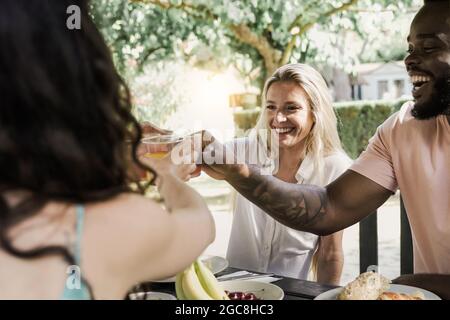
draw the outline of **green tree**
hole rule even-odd
[[[144,67],[146,63],[170,59],[175,57],[177,52],[176,47],[182,40],[187,39],[192,32],[192,26],[198,26],[199,21],[195,21],[189,16],[181,12],[162,10],[141,3],[131,2],[127,0],[96,0],[91,2],[91,13],[97,25],[102,32],[111,49],[117,65],[122,72],[126,74],[136,66]]]
[[[366,60],[374,60],[373,56],[365,56],[368,44],[386,39],[386,34],[376,35],[361,27],[362,17],[368,13],[372,13],[371,21],[383,25],[383,18],[373,19],[382,12],[389,11],[395,18],[410,10],[412,4],[419,4],[420,0],[332,0],[328,1],[306,0],[189,0],[95,0],[93,4],[93,16],[104,33],[113,50],[115,58],[122,70],[128,70],[129,64],[136,63],[142,65],[149,61],[179,57],[198,64],[207,64],[212,61],[220,66],[232,63],[250,80],[262,80],[279,66],[292,61],[309,62],[325,62],[344,67],[355,62],[355,59]],[[356,55],[343,48],[345,43],[357,39],[361,42],[361,51]],[[379,55],[392,55],[380,46]],[[399,51],[396,46],[393,54],[398,56]],[[321,35],[327,35],[319,41]],[[390,28],[395,28],[394,22]]]
[[[189,81],[183,76],[179,76],[186,72],[186,65],[180,62],[177,63],[164,61],[148,63],[144,68],[143,72],[128,79],[133,98],[133,113],[139,121],[150,121],[159,126],[163,126],[170,116],[182,105],[189,102],[189,97],[179,88],[183,88],[184,82]]]

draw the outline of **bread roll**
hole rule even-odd
[[[377,300],[380,295],[389,288],[390,280],[384,277],[377,273],[373,272],[367,272],[359,275],[356,279],[345,286],[342,291],[338,296],[338,300]]]

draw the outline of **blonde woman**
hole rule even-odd
[[[280,68],[267,80],[263,93],[263,105],[261,115],[254,131],[246,138],[233,141],[238,150],[245,150],[248,158],[255,159],[255,150],[267,149],[257,157],[258,165],[270,169],[275,177],[287,182],[325,186],[336,178],[348,168],[351,162],[347,155],[343,152],[337,131],[336,117],[332,108],[331,97],[325,81],[317,71],[305,64],[289,64]],[[231,266],[263,272],[272,272],[279,275],[306,280],[312,268],[319,283],[339,284],[343,264],[342,231],[328,236],[319,236],[289,228],[275,220],[239,193],[236,198],[232,228],[227,255]]]

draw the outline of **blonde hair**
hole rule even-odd
[[[266,117],[266,96],[270,86],[276,82],[285,81],[291,81],[297,83],[306,93],[310,106],[313,117],[314,124],[307,138],[305,145],[305,155],[311,155],[312,157],[315,171],[318,175],[321,182],[323,182],[323,158],[334,153],[343,152],[337,129],[337,119],[333,109],[331,95],[324,79],[314,68],[304,64],[287,64],[276,70],[270,78],[266,81],[262,96],[262,109],[259,118],[255,127],[257,136],[264,129],[270,131]],[[266,140],[267,145],[270,149],[270,139]]]
[[[309,134],[306,138],[305,149],[304,154],[312,156],[314,171],[318,176],[321,183],[325,184],[323,173],[323,160],[326,156],[343,151],[337,129],[337,119],[332,104],[332,100],[330,92],[325,81],[318,71],[308,65],[302,64],[288,64],[277,69],[265,84],[262,97],[262,108],[260,116],[255,127],[258,139],[266,139],[263,144],[270,148],[270,138],[260,136],[259,134],[264,129],[270,131],[266,117],[266,96],[270,86],[276,82],[285,81],[291,81],[296,83],[305,91],[310,107],[313,116],[314,124]],[[310,270],[313,278],[317,279],[318,263],[318,249],[320,246],[320,239],[319,237],[317,249],[313,256]]]

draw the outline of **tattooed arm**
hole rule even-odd
[[[202,167],[205,172],[216,179],[224,179],[232,185],[236,190],[279,222],[294,229],[323,235],[327,235],[343,229],[359,221],[374,211],[386,201],[391,194],[391,192],[369,179],[353,171],[348,170],[332,183],[325,187],[288,183],[270,175],[262,175],[260,166],[245,164],[219,164],[206,161],[209,164],[203,163]],[[213,150],[223,150],[223,146],[212,138],[208,145]],[[205,154],[208,150],[204,148],[204,159],[208,158]]]
[[[291,228],[323,235],[327,235],[343,229],[359,221],[374,211],[386,201],[391,194],[391,192],[365,177],[353,171],[348,170],[332,183],[325,187],[321,187],[310,185],[303,185],[285,182],[270,175],[260,175],[260,167],[249,165],[216,165],[208,168],[221,173],[228,182],[240,193],[275,219]]]

